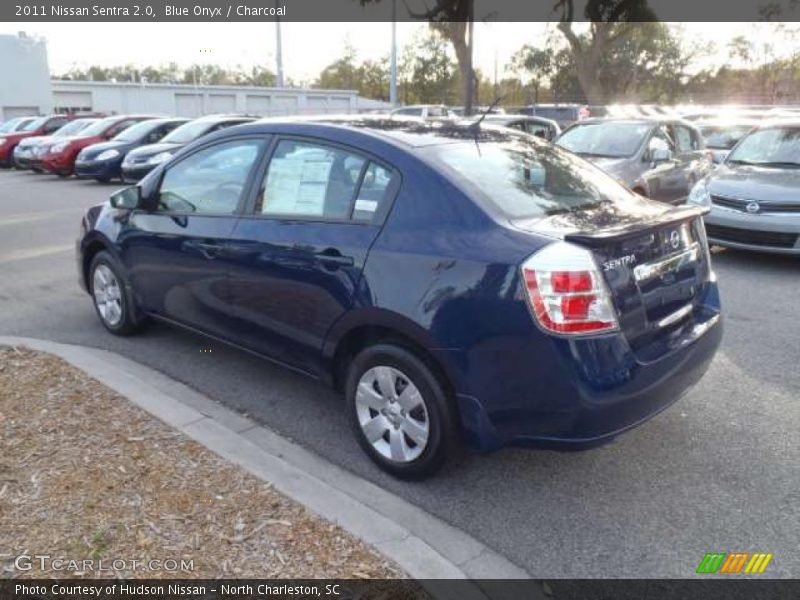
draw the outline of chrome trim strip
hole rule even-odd
[[[689,248],[679,253],[670,256],[657,262],[641,264],[634,267],[633,271],[634,277],[637,282],[644,282],[680,268],[691,262],[697,262],[701,246],[695,241]]]
[[[656,323],[656,327],[663,328],[668,326],[679,321],[686,316],[691,313],[693,306],[692,304],[687,304],[687,305],[677,310],[663,318]]]

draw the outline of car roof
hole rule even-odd
[[[513,130],[490,125],[477,127],[454,121],[435,121],[431,122],[416,118],[399,118],[387,115],[366,115],[360,116],[345,115],[341,116],[315,116],[311,117],[265,118],[254,123],[238,126],[235,130],[239,132],[247,131],[268,133],[275,132],[290,133],[293,129],[300,133],[311,133],[315,130],[329,133],[344,132],[361,134],[388,142],[406,148],[415,148],[455,143],[467,141],[506,141],[510,139],[526,136]]]
[[[242,114],[214,114],[210,115],[205,115],[189,120],[193,121],[212,122],[221,122],[229,120],[258,120],[257,116]]]
[[[669,123],[678,123],[689,128],[696,129],[696,125],[679,117],[671,116],[643,115],[645,116],[627,117],[599,117],[584,119],[573,124],[575,126],[598,123],[615,123],[648,124],[653,125]]]
[[[765,128],[782,127],[780,126],[796,128],[794,127],[800,127],[800,117],[784,117],[780,118],[765,120],[762,121],[758,124],[758,128]]]

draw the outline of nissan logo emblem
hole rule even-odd
[[[760,205],[756,202],[749,202],[746,206],[746,211],[752,214],[753,213],[758,213],[760,209]]]
[[[680,236],[679,232],[675,229],[670,235],[669,241],[673,249],[677,249],[679,247],[680,243]]]

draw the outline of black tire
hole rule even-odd
[[[380,468],[394,476],[403,479],[420,479],[433,474],[458,453],[459,445],[456,411],[442,384],[433,372],[412,352],[398,345],[390,343],[380,343],[366,348],[355,356],[348,366],[345,390],[349,419],[357,440],[367,454]],[[419,456],[406,462],[396,461],[380,453],[367,438],[359,419],[359,410],[356,394],[359,382],[371,369],[383,366],[390,367],[398,371],[416,387],[423,401],[428,432],[427,441]],[[388,444],[391,431],[387,430],[383,439]],[[409,437],[404,437],[404,444],[414,443]],[[377,411],[371,411],[370,415],[379,416]]]
[[[111,178],[109,177],[99,177],[95,178],[96,182],[103,184],[109,183],[111,180]]]
[[[57,173],[58,177],[59,177],[63,179],[69,178],[71,175],[71,173],[67,172],[59,172]]]
[[[103,326],[114,335],[125,336],[132,334],[141,329],[143,320],[139,316],[135,301],[130,291],[130,285],[124,269],[108,251],[100,251],[94,257],[89,268],[87,284],[91,295],[96,313]],[[95,273],[102,268],[108,269],[116,279],[119,292],[119,320],[107,318],[102,312],[95,294]]]

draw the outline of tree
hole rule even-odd
[[[597,76],[601,62],[609,47],[616,42],[623,40],[635,30],[635,22],[655,21],[655,15],[647,4],[647,0],[588,0],[583,14],[590,22],[588,34],[580,35],[572,28],[575,15],[574,0],[558,0],[554,8],[561,11],[561,17],[558,27],[568,43],[573,57],[575,72],[587,102],[591,104],[598,104],[604,101],[602,85]]]
[[[451,104],[458,97],[454,90],[458,84],[457,66],[449,52],[448,44],[442,36],[433,30],[426,35],[417,38],[410,49],[405,50],[412,58],[410,66],[410,87],[417,102]]]
[[[471,46],[473,41],[469,36],[474,18],[474,0],[435,0],[434,6],[427,10],[419,12],[408,9],[409,15],[412,19],[428,21],[433,29],[451,43],[456,56],[462,88],[462,102],[465,108],[465,114],[470,114],[477,88],[477,81],[472,62],[472,51]],[[379,0],[358,0],[363,7]]]
[[[543,49],[537,48],[529,45],[525,45],[512,56],[512,67],[515,72],[519,74],[525,74],[529,76],[533,90],[533,98],[530,100],[534,103],[538,103],[540,90],[543,84],[550,81],[556,65],[555,60],[555,54],[552,47],[549,46]]]

